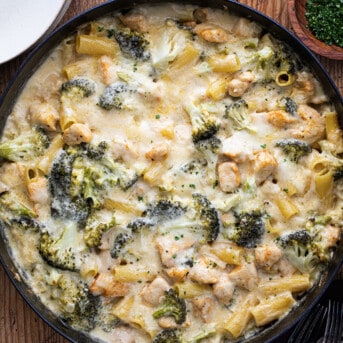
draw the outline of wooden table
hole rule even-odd
[[[1,266],[0,267],[0,343],[67,343],[68,341],[59,335],[40,319],[21,298],[11,283]],[[287,0],[241,0],[240,2],[255,8],[273,18],[288,28],[290,27],[287,11]],[[5,89],[7,84],[18,68],[23,61],[27,53],[26,53],[0,66],[0,95]],[[326,58],[318,57],[331,76],[342,94],[343,92],[343,61],[333,61]],[[61,22],[62,23],[79,13],[96,5],[107,1],[99,0],[72,0],[70,7],[64,16]]]

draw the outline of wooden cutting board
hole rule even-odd
[[[12,284],[0,265],[0,343],[65,343],[69,342],[53,330],[38,317],[22,299]],[[256,9],[268,15],[286,27],[290,28],[287,9],[287,0],[241,0],[240,2]],[[27,54],[24,54],[13,60],[0,66],[0,95],[4,91],[10,79],[15,73]],[[331,76],[342,94],[343,92],[343,61],[334,61],[324,58],[318,57]],[[81,12],[106,1],[96,0],[73,0],[70,7],[63,18],[61,24]]]

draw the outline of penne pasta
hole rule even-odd
[[[117,44],[112,40],[108,38],[81,34],[76,37],[76,52],[80,54],[95,55],[105,55],[114,56],[118,50]]]

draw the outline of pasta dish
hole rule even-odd
[[[339,240],[343,221],[343,136],[336,111],[315,75],[288,45],[280,41],[255,22],[229,11],[168,3],[164,4],[138,6],[129,12],[115,12],[83,25],[53,49],[27,82],[8,117],[0,143],[0,216],[1,228],[21,277],[44,304],[66,324],[102,342],[186,342],[220,343],[252,336],[290,313],[310,288],[315,287]]]

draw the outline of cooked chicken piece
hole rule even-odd
[[[35,203],[44,204],[48,203],[50,195],[49,196],[48,187],[48,181],[46,177],[40,176],[42,177],[35,177],[35,179],[28,183],[27,186],[28,191],[30,200]]]
[[[297,119],[285,111],[283,110],[275,110],[267,113],[267,119],[270,124],[279,128],[284,128],[290,124],[294,123]]]
[[[85,125],[80,123],[77,123],[73,124],[68,128],[64,131],[63,138],[64,143],[68,145],[75,145],[79,144],[83,142],[85,143],[89,143],[91,141],[92,137],[92,133],[90,129]]]
[[[243,18],[239,18],[235,25],[233,29],[233,31],[237,36],[242,37],[255,37],[260,33],[261,29],[257,24],[253,22],[246,18],[241,17]]]
[[[30,106],[28,117],[29,115],[29,120],[32,125],[38,125],[44,128],[45,130],[50,131],[56,131],[57,127],[57,123],[59,119],[59,114],[58,112],[51,104],[47,103],[35,103]]]
[[[242,72],[236,77],[243,82],[251,83],[255,80],[255,76],[253,72],[249,71],[246,71]]]
[[[114,275],[109,272],[103,272],[105,273],[100,273],[96,276],[91,285],[90,290],[93,294],[97,295],[101,295],[105,297],[121,297],[127,295],[130,291],[130,287],[128,283],[119,282],[114,279]]]
[[[245,162],[249,160],[249,156],[251,153],[251,147],[243,141],[239,139],[233,135],[223,141],[222,151],[224,155],[235,161],[237,163],[241,163]]]
[[[224,192],[232,192],[236,190],[239,186],[241,182],[240,173],[240,172],[235,162],[225,162],[218,165],[218,173],[219,183],[220,189]]]
[[[257,287],[258,281],[258,274],[254,263],[252,262],[250,263],[245,263],[233,269],[228,275],[229,279],[235,284],[239,286],[247,289],[251,291],[252,290]]]
[[[252,83],[243,81],[237,78],[235,78],[228,82],[227,87],[227,91],[231,97],[241,97],[247,90],[250,86],[250,84]]]
[[[170,316],[166,316],[158,319],[158,325],[162,328],[164,329],[169,328],[174,328],[178,327],[178,324],[176,323],[174,318]]]
[[[195,261],[195,262],[193,266],[190,270],[188,275],[190,279],[196,282],[197,282],[205,284],[213,284],[219,281],[220,276],[221,272],[211,260],[205,257],[202,257]]]
[[[326,227],[322,229],[322,236],[321,243],[322,243],[324,247],[329,248],[334,247],[337,243],[340,238],[341,232],[340,228],[331,225],[327,225]]]
[[[272,271],[276,271],[278,273],[282,276],[284,276],[293,275],[297,270],[286,258],[282,257],[279,261],[274,264],[271,269]]]
[[[170,287],[169,283],[163,278],[159,276],[158,275],[151,283],[146,285],[142,290],[140,294],[143,300],[144,301],[148,304],[153,306],[157,306],[159,303],[160,298],[164,295],[165,291],[169,289]]]
[[[98,61],[99,65],[99,69],[102,79],[102,80],[105,85],[109,85],[115,81],[117,77],[115,65],[113,61],[109,56],[105,55],[104,55],[100,57]]]
[[[150,160],[155,161],[161,161],[165,160],[168,156],[169,150],[169,146],[167,143],[163,142],[153,146],[147,153],[146,151],[145,157]]]
[[[180,282],[184,281],[187,275],[189,270],[186,268],[181,268],[183,267],[177,268],[179,267],[175,267],[167,269],[166,268],[166,272],[168,276],[176,282]]]
[[[213,312],[212,312],[215,306],[215,301],[212,297],[208,295],[204,295],[204,296],[197,297],[192,299],[192,301],[194,312],[195,317],[199,317],[201,318],[203,322],[207,323],[211,322],[212,316],[213,316]]]
[[[142,32],[146,32],[147,30],[147,23],[146,19],[143,15],[139,14],[135,14],[131,13],[133,14],[129,14],[122,16],[119,17],[119,18],[123,24],[129,28],[134,31]]]
[[[231,281],[226,272],[220,276],[220,277],[219,281],[213,285],[213,292],[219,301],[225,305],[229,303],[232,298],[234,292],[235,286],[233,282]]]
[[[223,43],[227,42],[230,38],[230,35],[223,29],[218,26],[211,24],[206,23],[202,23],[195,26],[194,31],[194,33],[198,35],[203,39],[208,42],[215,43]]]
[[[300,115],[301,119],[300,123],[296,123],[293,128],[290,129],[290,134],[295,138],[304,140],[308,143],[311,144],[321,139],[325,134],[325,119],[320,114],[320,113],[313,108],[307,105],[301,104],[298,108],[298,114]]]
[[[283,254],[282,251],[277,245],[273,244],[265,244],[255,248],[255,259],[257,264],[262,267],[268,270],[277,262],[279,261]]]
[[[271,153],[265,150],[263,150],[256,153],[255,152],[254,158],[253,165],[255,176],[256,183],[259,184],[263,183],[269,176],[271,176],[276,169],[278,165],[277,161]]]
[[[176,266],[176,261],[184,255],[187,254],[187,250],[193,246],[195,242],[195,239],[191,239],[185,238],[178,241],[167,235],[161,236],[156,240],[156,245],[159,252],[161,260],[163,265],[170,268]]]

